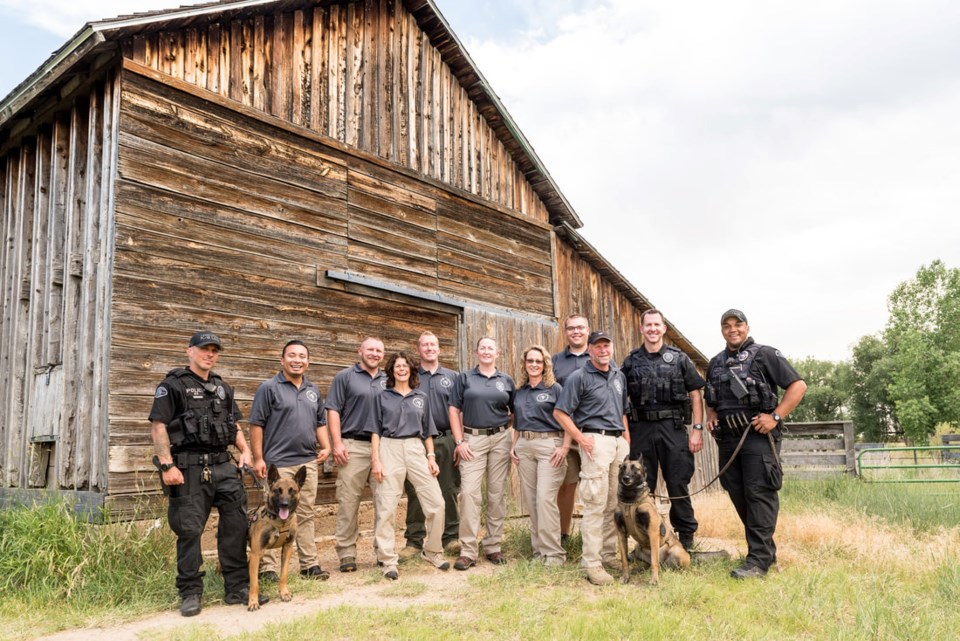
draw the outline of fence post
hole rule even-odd
[[[843,428],[844,443],[846,455],[846,473],[850,475],[856,475],[855,433],[852,421],[843,421]]]

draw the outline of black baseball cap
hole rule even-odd
[[[202,347],[208,345],[215,345],[219,348],[222,349],[221,341],[217,335],[208,331],[201,331],[194,334],[191,338],[189,343],[189,347]]]
[[[588,344],[592,345],[600,341],[604,341],[612,342],[611,338],[606,332],[602,331],[594,331],[589,335],[588,340]]]
[[[737,309],[732,308],[723,313],[721,320],[722,324],[727,318],[732,317],[737,319],[742,322],[747,323],[747,318],[743,312]]]

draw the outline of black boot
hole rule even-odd
[[[694,553],[694,533],[690,532],[679,532],[678,535],[679,541],[685,550],[689,553]]]

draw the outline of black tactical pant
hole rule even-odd
[[[672,497],[686,497],[689,493],[688,485],[693,475],[695,467],[694,456],[689,450],[688,435],[683,426],[677,426],[677,419],[670,418],[651,421],[629,422],[631,441],[631,457],[642,455],[647,474],[647,483],[653,493],[657,490],[658,468],[662,472],[668,495]],[[671,525],[676,532],[693,534],[698,528],[690,498],[671,499],[669,516]]]
[[[437,464],[440,470],[438,479],[445,506],[444,529],[441,542],[444,546],[459,539],[458,497],[460,482],[459,468],[454,464],[454,440],[450,431],[433,439]],[[404,481],[404,489],[408,499],[406,515],[406,528],[405,532],[406,544],[421,549],[426,536],[425,517],[413,486],[409,481]]]
[[[177,536],[177,588],[181,597],[203,593],[203,580],[201,546],[201,536],[212,507],[218,507],[219,521],[217,538],[218,552],[226,594],[237,592],[249,587],[246,547],[247,532],[246,497],[236,464],[228,462],[208,466],[212,476],[209,482],[202,481],[203,464],[193,465],[181,469],[185,481],[183,485],[170,487],[171,492],[168,510],[168,520],[171,528]]]
[[[740,452],[730,467],[721,477],[721,485],[728,493],[744,526],[748,550],[746,562],[766,570],[776,562],[776,546],[773,538],[776,527],[779,509],[778,484],[777,480],[779,468],[767,436],[760,434],[751,428]],[[739,441],[739,437],[731,434],[725,434],[718,442],[719,464],[721,468],[729,461]],[[781,432],[779,428],[772,431],[778,455],[781,447]]]

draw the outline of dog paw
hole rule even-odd
[[[629,577],[627,576],[622,576],[620,579],[621,584],[629,584]]]
[[[282,601],[284,602],[288,602],[292,600],[292,595],[293,594],[288,591],[286,592],[281,592],[280,595]]]
[[[260,609],[260,605],[256,599],[254,599],[248,602],[248,611],[255,611]]]

